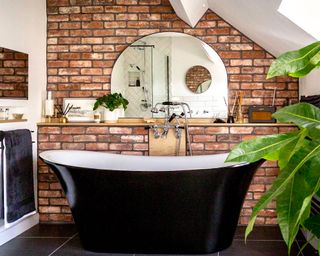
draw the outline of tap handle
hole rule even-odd
[[[168,120],[169,124],[176,116],[176,114],[174,112]]]

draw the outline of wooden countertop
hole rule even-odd
[[[63,123],[56,121],[58,120],[53,120],[50,122],[45,121],[37,123],[38,126],[116,126],[120,127],[129,126],[146,126],[158,124],[163,124],[163,119],[147,119],[150,121],[155,121],[153,122],[148,122],[142,118],[141,119],[137,118],[121,118],[115,123],[108,123],[100,122],[102,123],[86,122],[73,122]],[[278,127],[279,126],[296,126],[289,123],[213,123],[213,119],[189,119],[188,123],[190,127],[191,126],[225,126],[229,127],[236,126],[248,126],[246,127],[255,126],[270,126],[270,127],[274,126]],[[183,122],[180,123],[183,124]]]

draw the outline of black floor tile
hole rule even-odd
[[[74,225],[45,225],[41,224],[34,227],[25,232],[18,237],[12,240],[0,247],[0,256],[73,256],[132,256],[132,254],[97,253],[86,251],[82,248],[76,229]],[[282,239],[280,231],[277,226],[256,226],[245,245],[244,240],[245,226],[239,226],[236,231],[234,242],[231,247],[219,253],[209,254],[209,256],[283,256],[287,256],[287,248]],[[291,255],[297,255],[299,248],[303,243],[303,237],[299,234],[299,241],[294,244]],[[303,256],[313,256],[317,255],[315,251],[312,247],[308,246],[303,252]],[[137,256],[151,256],[151,254],[137,254]]]
[[[63,237],[63,238],[67,237],[67,238],[71,237],[75,234],[77,233],[76,226],[72,224],[62,224],[58,225],[52,224],[40,224],[42,225],[37,225],[28,230],[20,235],[19,237],[35,238],[42,237]]]
[[[286,244],[284,242],[280,241],[247,241],[247,243],[241,240],[235,240],[232,245],[232,246],[225,250],[220,252],[220,256],[288,256]],[[297,255],[298,249],[296,245],[293,247],[291,255]]]
[[[78,236],[76,236],[73,238],[67,243],[53,254],[52,256],[67,256],[65,255],[72,256],[109,256],[113,255],[124,256],[130,256],[133,254],[121,254],[101,253],[97,253],[84,250],[81,245],[80,240]]]
[[[283,241],[282,236],[280,230],[278,226],[255,226],[252,231],[247,240],[249,241],[254,240],[276,240]],[[246,226],[238,226],[236,230],[234,239],[239,239],[244,240]]]
[[[68,238],[15,238],[0,247],[0,256],[37,256],[47,256],[64,243]]]

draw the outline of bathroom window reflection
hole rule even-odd
[[[162,117],[164,113],[151,113],[151,109],[156,103],[173,100],[185,102],[190,105],[192,112],[192,117],[209,117],[218,116],[222,118],[227,115],[227,108],[224,102],[224,98],[228,100],[227,79],[227,75],[225,67],[222,61],[218,55],[211,47],[200,40],[192,36],[180,33],[164,32],[166,33],[157,33],[143,38],[136,41],[121,54],[117,60],[113,69],[111,80],[111,92],[121,92],[129,101],[128,108],[125,113],[125,117],[142,117],[146,118],[155,117]],[[209,77],[201,82],[194,91],[190,91],[186,84],[186,75],[189,69],[195,66],[200,66],[207,70]],[[210,76],[214,73],[214,77]]]

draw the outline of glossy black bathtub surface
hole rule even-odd
[[[63,160],[55,161],[56,156],[53,151],[48,151],[39,155],[56,174],[60,181],[68,199],[83,247],[90,251],[115,253],[200,254],[205,254],[223,250],[231,245],[242,205],[250,183],[256,169],[260,166],[261,162],[236,164],[229,166],[217,167],[217,164],[212,164],[213,168],[208,168],[210,163],[201,164],[207,168],[195,169],[186,168],[178,170],[179,164],[168,167],[167,161],[174,161],[173,157],[162,157],[163,167],[159,166],[159,157],[147,157],[146,165],[144,171],[142,157],[137,157],[136,161],[140,161],[138,169],[134,163],[132,170],[126,170],[131,161],[135,161],[134,156],[125,156],[88,152],[88,160],[97,161],[93,154],[100,154],[104,159],[97,166],[94,161],[91,169],[82,158],[86,155],[82,150],[81,156],[77,157],[78,151],[67,151],[60,153],[66,160],[68,154],[74,158],[78,158],[80,164],[75,166],[76,159],[62,164]],[[200,162],[214,160],[214,157],[189,157],[188,162],[192,158]],[[156,170],[149,170],[155,158]],[[123,163],[116,170],[114,162]],[[101,169],[101,166],[108,166],[108,162],[111,168]]]

